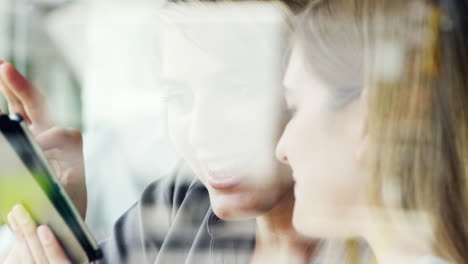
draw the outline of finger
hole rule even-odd
[[[62,172],[59,160],[62,154],[62,152],[58,149],[52,149],[45,152],[44,153],[44,154],[50,165],[55,173],[54,176],[58,179],[60,179],[62,175]]]
[[[1,108],[0,109],[0,115],[3,115],[4,114]],[[1,64],[2,63],[3,63],[2,59],[1,61],[0,59],[0,66]],[[1,80],[0,82],[0,88],[1,86]],[[1,91],[1,87],[0,89]]]
[[[44,97],[40,91],[25,78],[9,63],[3,63],[0,67],[0,75],[2,78],[6,87],[20,102],[23,106],[26,113],[32,123],[37,129],[42,131],[51,127],[52,126],[47,109]]]
[[[14,219],[16,222],[21,233],[25,240],[31,254],[36,263],[48,263],[44,250],[40,241],[37,235],[36,230],[37,227],[27,211],[26,211],[22,205],[18,205],[13,208],[12,212]]]
[[[37,229],[37,233],[39,237],[45,252],[50,264],[61,264],[70,263],[70,262],[66,254],[52,232],[49,227],[45,226],[41,226]]]
[[[85,193],[86,193],[86,187],[84,175],[85,174],[84,169],[83,160],[81,155],[68,156],[66,162],[63,161],[63,157],[68,154],[63,153],[66,152],[59,149],[52,149],[44,153],[50,165],[55,173],[54,175],[61,184],[65,189],[69,195],[72,200],[83,218],[84,219],[86,215],[86,201],[87,201]],[[80,201],[77,204],[76,201]]]
[[[82,147],[82,136],[80,131],[74,129],[70,129],[54,127],[38,135],[36,139],[38,143],[44,151],[46,151],[57,148],[61,149],[63,146],[67,146],[71,145],[76,147]]]
[[[3,79],[0,74],[0,89],[4,96],[7,101],[8,107],[10,113],[16,113],[21,115],[29,125],[31,122],[28,116],[27,116],[23,106],[19,100],[10,90]],[[0,64],[0,68],[2,65],[4,64]]]
[[[20,101],[19,100],[8,88],[6,84],[3,79],[4,78],[0,78],[0,88],[5,97],[6,100],[7,98],[7,104],[8,102],[10,112],[14,113],[18,113],[20,114],[27,119],[27,117],[25,117],[24,109],[21,105]],[[6,63],[2,60],[0,60],[0,67]]]
[[[7,216],[8,222],[8,226],[9,224],[10,229],[15,236],[16,239],[18,240],[22,240],[23,238],[18,225],[16,221],[12,212],[10,212]]]
[[[9,256],[12,260],[11,264],[12,263],[34,263],[34,260],[31,253],[30,252],[26,242],[16,221],[12,212],[10,212],[7,217],[9,226],[15,238],[14,246],[13,247],[11,256]],[[11,262],[6,262],[9,263]]]

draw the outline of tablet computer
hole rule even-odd
[[[38,225],[48,225],[56,235],[72,263],[91,263],[100,258],[102,253],[64,188],[59,183],[40,148],[35,142],[21,116],[17,114],[0,115],[0,218],[0,222],[6,223],[7,215],[15,205],[20,204],[26,208]]]

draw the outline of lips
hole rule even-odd
[[[218,170],[217,171],[211,170],[207,167],[205,167],[206,172],[207,176],[207,180],[209,185],[218,190],[228,190],[233,189],[239,185],[241,184],[241,177],[235,176],[233,175],[239,175],[239,172],[234,170],[228,170],[233,172],[231,172]]]

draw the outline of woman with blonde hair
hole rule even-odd
[[[369,245],[379,264],[394,263],[468,263],[468,208],[467,203],[468,153],[468,21],[466,16],[468,5],[466,1],[385,0],[331,1],[314,1],[304,14],[298,33],[298,38],[285,79],[287,103],[294,113],[277,148],[277,157],[291,166],[294,172],[296,201],[293,223],[300,232],[316,237],[339,238],[362,237]],[[329,43],[346,47],[351,40],[341,39],[341,43],[324,38],[320,33],[347,28],[356,21],[356,30],[362,32],[365,40],[364,73],[355,77],[364,76],[363,85],[342,86],[339,81],[343,75],[357,69],[350,64],[346,69],[326,75],[321,74],[333,60],[322,63],[309,54],[318,47],[326,48]],[[321,9],[329,10],[328,24],[315,14]],[[302,69],[312,65],[307,72]],[[355,63],[362,62],[358,57]]]

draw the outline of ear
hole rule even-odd
[[[368,128],[368,88],[363,88],[363,91],[361,95],[360,100],[361,105],[360,105],[361,125],[361,130],[358,147],[356,153],[356,159],[360,165],[364,165],[365,154],[368,150],[369,141]]]

